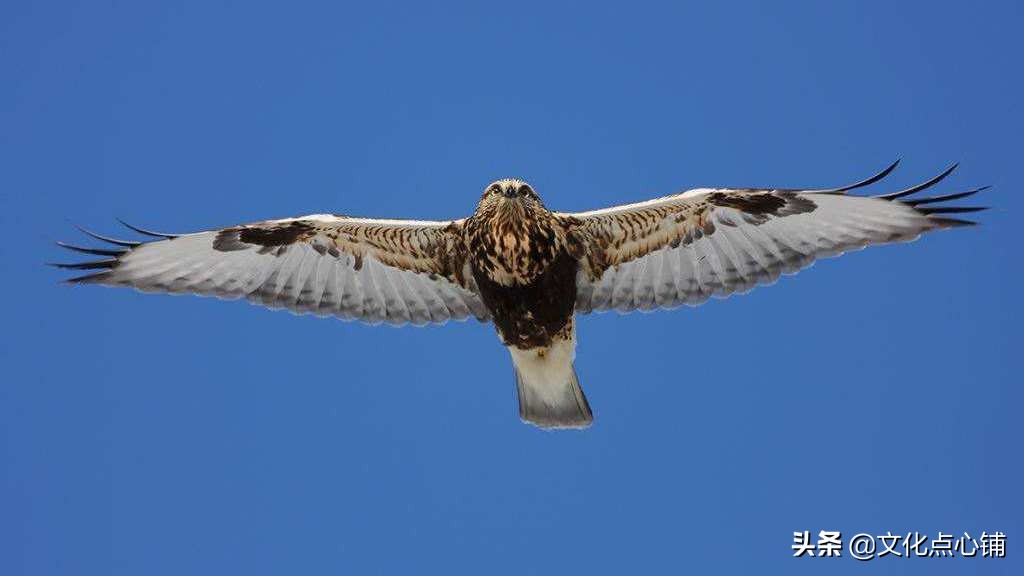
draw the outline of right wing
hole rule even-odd
[[[582,313],[614,309],[623,312],[701,304],[711,296],[724,297],[774,282],[782,274],[793,274],[818,259],[877,244],[911,241],[924,232],[974,224],[951,216],[984,209],[972,206],[949,206],[946,202],[969,197],[985,188],[928,198],[908,198],[936,184],[952,172],[955,165],[938,176],[918,186],[879,196],[847,195],[850,190],[873,184],[895,169],[895,163],[881,173],[857,184],[828,190],[702,188],[646,202],[575,214],[561,214],[583,254],[577,281],[576,310]]]
[[[490,319],[467,267],[459,231],[462,221],[439,222],[363,219],[329,215],[313,215],[296,218],[266,221],[217,230],[182,235],[160,234],[125,225],[156,240],[140,242],[111,239],[82,230],[95,238],[113,244],[117,248],[87,248],[58,243],[69,250],[105,257],[98,261],[54,265],[66,269],[99,271],[71,279],[67,282],[132,287],[145,292],[188,293],[231,299],[245,298],[262,306],[372,323],[411,324],[441,323],[473,316],[482,321]]]

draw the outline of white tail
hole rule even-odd
[[[536,348],[525,350],[509,347],[515,368],[520,418],[541,428],[585,428],[593,422],[593,416],[586,398],[580,386],[573,364],[575,353],[575,335],[569,340],[556,340],[548,348]]]

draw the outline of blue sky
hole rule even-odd
[[[5,317],[0,343],[0,574],[554,573],[713,572],[806,573],[1019,573],[1022,506],[1019,255],[1021,81],[1021,8],[1014,2],[601,4],[239,3],[31,2],[0,6],[0,217]],[[364,326],[268,311],[242,303],[59,285],[62,275],[41,263],[62,258],[52,240],[80,240],[70,221],[113,233],[117,216],[155,230],[190,231],[315,212],[442,219],[467,215],[487,182],[513,174],[530,180],[552,209],[589,209],[704,185],[814,187],[845,184],[874,172],[899,156],[905,160],[889,186],[914,184],[958,160],[964,164],[941,190],[993,184],[982,226],[845,256],[741,297],[650,315],[583,317],[577,369],[598,419],[585,433],[543,433],[517,421],[510,360],[488,325],[465,323],[419,329]],[[880,533],[1007,533],[1008,559],[792,559],[794,530]]]

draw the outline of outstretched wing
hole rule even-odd
[[[146,292],[191,293],[229,299],[244,298],[270,308],[286,308],[294,312],[361,320],[370,323],[412,324],[443,323],[450,319],[464,319],[471,315],[483,321],[490,317],[479,296],[472,275],[466,273],[466,260],[458,237],[461,221],[442,222],[360,219],[329,215],[313,215],[296,218],[260,222],[218,230],[180,235],[160,234],[125,225],[156,240],[141,242],[118,240],[83,231],[99,240],[113,244],[115,248],[88,248],[58,243],[69,250],[105,257],[99,260],[74,264],[56,264],[59,268],[95,271],[68,282],[132,287]]]
[[[927,198],[907,198],[938,183],[953,171],[956,165],[923,184],[897,192],[875,196],[859,196],[846,193],[879,181],[895,168],[898,161],[879,174],[856,184],[829,190],[759,189],[697,189],[650,201],[589,212],[559,215],[568,223],[584,257],[577,281],[577,312],[610,310],[629,311],[703,304],[710,296],[723,297],[775,282],[781,274],[794,274],[819,258],[833,256],[870,245],[914,240],[924,232],[974,224],[948,215],[978,211],[981,207],[950,206],[944,203],[970,196],[986,188]]]

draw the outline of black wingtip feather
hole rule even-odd
[[[48,263],[49,266],[67,270],[101,270],[98,272],[73,278],[63,281],[68,284],[74,284],[100,282],[109,277],[110,271],[119,265],[123,257],[136,248],[146,243],[145,242],[125,240],[109,237],[98,234],[72,223],[79,230],[84,234],[97,240],[111,244],[120,248],[96,248],[80,246],[58,241],[57,245],[68,250],[90,255],[107,257],[106,259],[75,263]],[[125,224],[131,229],[143,234],[153,235],[157,234]],[[170,239],[172,235],[161,235],[161,238]]]
[[[119,250],[103,249],[83,247],[57,241],[56,245],[69,250],[86,254],[102,256],[119,256],[127,253],[127,250]]]
[[[896,192],[873,196],[872,198],[899,203],[914,209],[920,214],[927,217],[937,228],[946,228],[977,225],[977,222],[962,219],[942,216],[949,214],[964,214],[978,212],[989,208],[984,206],[950,206],[943,203],[970,197],[991,188],[991,186],[984,186],[965,191],[922,198],[911,199],[906,197],[930,188],[943,181],[959,167],[959,163],[954,163],[936,176],[920,184]]]
[[[941,228],[965,227],[978,225],[978,222],[974,221],[955,218],[933,217],[929,219]]]
[[[115,219],[124,226],[138,233],[155,238],[174,239],[180,236],[176,234],[170,234],[152,231],[140,228],[130,224],[119,218]]]
[[[115,258],[106,260],[77,263],[47,263],[47,265],[61,269],[78,270],[109,269],[116,267],[119,262],[119,260]]]
[[[818,191],[819,193],[836,194],[842,194],[849,191],[865,187],[880,181],[894,171],[902,160],[898,158],[890,165],[878,173],[864,180],[848,185],[842,187],[822,190]]]
[[[930,204],[960,199],[972,196],[980,192],[990,189],[992,186],[985,186],[963,192],[931,197],[903,200],[902,203],[915,207]]]
[[[938,206],[940,207],[924,208],[918,209],[921,213],[929,215],[934,214],[945,214],[968,213],[978,212],[989,209],[989,207],[973,207],[951,206]]]
[[[101,272],[99,273],[94,273],[81,276],[75,277],[62,281],[63,284],[72,285],[86,284],[99,282],[108,275],[108,272]]]
[[[132,248],[136,247],[142,244],[143,242],[122,240],[111,238],[94,233],[80,226],[76,225],[74,226],[83,233],[98,240],[110,243],[111,244]]]
[[[953,164],[941,173],[929,180],[921,184],[897,192],[876,196],[882,199],[893,200],[914,194],[927,189],[942,181],[958,168],[959,162]]]

